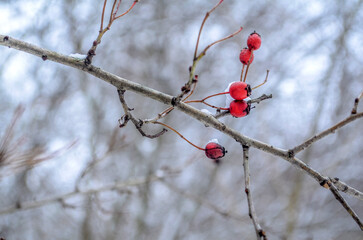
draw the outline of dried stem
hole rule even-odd
[[[250,181],[249,160],[249,147],[245,145],[243,145],[243,165],[244,169],[245,185],[245,192],[247,196],[248,207],[249,211],[249,216],[251,219],[255,228],[256,236],[258,240],[262,239],[267,240],[267,237],[265,232],[260,225],[258,221],[257,215],[255,209],[250,188]]]

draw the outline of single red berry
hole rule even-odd
[[[240,100],[235,100],[230,103],[230,105],[229,110],[232,116],[239,118],[239,117],[243,117],[249,114],[250,110],[250,103],[249,105],[246,101]]]
[[[246,48],[243,48],[245,49],[242,49],[240,53],[239,58],[242,64],[247,65],[249,62],[250,60],[250,64],[253,62],[254,56],[250,49]]]
[[[261,44],[261,36],[257,33],[254,31],[255,32],[251,33],[247,40],[247,44],[248,48],[252,50],[256,50],[260,48]]]
[[[251,95],[251,90],[252,92],[250,85],[244,82],[238,81],[240,82],[235,82],[230,85],[229,92],[230,96],[234,99],[238,100],[242,100],[246,98]]]
[[[211,159],[216,160],[216,163],[218,163],[218,160],[224,156],[226,152],[225,148],[219,144],[215,142],[210,142],[206,145],[205,149],[205,153],[207,157]]]

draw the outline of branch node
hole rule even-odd
[[[41,58],[42,58],[43,61],[46,61],[48,59],[47,55],[43,54]]]
[[[291,150],[288,150],[287,154],[288,152],[288,157],[290,158],[294,158],[295,157],[295,153],[294,150],[290,149]]]
[[[327,189],[329,189],[328,181],[325,179],[319,183],[321,186]]]
[[[180,102],[180,98],[174,97],[173,97],[171,101],[171,105],[174,106],[175,106]]]
[[[5,36],[3,39],[4,42],[9,40],[9,36]]]

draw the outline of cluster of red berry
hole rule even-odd
[[[208,98],[214,96],[225,94],[229,94],[233,99],[230,103],[228,108],[217,108],[223,110],[229,110],[231,115],[238,118],[243,117],[249,114],[251,107],[249,102],[244,100],[251,95],[252,90],[250,85],[245,82],[248,70],[249,65],[253,62],[254,56],[253,51],[259,49],[261,45],[261,38],[259,34],[254,32],[249,35],[247,40],[247,44],[248,48],[242,49],[240,53],[239,58],[242,64],[243,64],[240,81],[231,83],[228,88],[228,91],[212,95],[204,99],[203,101]],[[205,153],[208,158],[213,159],[217,163],[219,163],[219,159],[223,157],[226,152],[225,148],[215,141],[211,141],[206,145],[205,149]],[[243,82],[242,79],[245,65],[247,68]]]

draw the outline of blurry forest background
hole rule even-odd
[[[195,149],[170,131],[156,139],[143,138],[131,123],[126,128],[118,129],[118,119],[124,114],[115,87],[82,72],[11,49],[0,47],[0,146],[8,148],[8,160],[0,163],[0,238],[13,239],[255,239],[255,232],[249,217],[244,185],[241,145],[233,140],[177,111],[162,120],[177,129],[194,143],[203,147],[213,137],[229,150],[220,167],[216,166],[200,151]],[[253,97],[271,93],[274,97],[261,103],[247,116],[241,119],[226,117],[221,120],[245,135],[287,150],[349,116],[354,100],[362,90],[363,84],[363,1],[249,1],[225,0],[207,20],[202,34],[200,48],[243,27],[242,33],[231,39],[212,47],[197,67],[199,82],[193,100],[224,90],[229,82],[239,80],[241,65],[238,59],[240,50],[245,47],[248,35],[255,30],[262,35],[262,45],[255,55],[247,80],[253,87],[264,80],[267,68],[271,71],[268,83],[254,92]],[[93,64],[127,79],[140,83],[171,95],[176,95],[187,80],[199,28],[205,13],[215,5],[217,1],[159,0],[155,1],[140,1],[128,15],[116,21],[105,35],[94,59]],[[250,154],[251,183],[256,211],[262,226],[270,239],[363,239],[358,226],[328,190],[321,188],[315,180],[303,174],[284,160],[252,148]],[[10,1],[2,0],[0,4],[0,33],[29,42],[64,54],[79,53],[86,54],[98,32],[103,1],[75,0],[54,1],[14,0]],[[358,120],[341,129],[297,156],[324,175],[335,177],[362,191],[363,123]],[[141,118],[153,118],[166,106],[126,91],[125,97],[135,116]],[[357,199],[343,194],[359,216],[363,217],[363,204]],[[147,133],[156,133],[161,126],[146,126]],[[224,96],[211,100],[215,104],[224,105]],[[6,131],[13,122],[14,114],[18,116],[10,135]],[[120,6],[125,10],[133,3],[125,0]],[[121,188],[112,189],[116,182],[125,182]],[[22,115],[16,110],[19,105],[25,109]],[[33,202],[38,203],[24,210],[16,209],[28,206]],[[88,194],[76,194],[77,189]],[[194,104],[198,109],[206,106]],[[41,163],[31,166],[38,159]],[[90,191],[98,188],[105,191]]]

